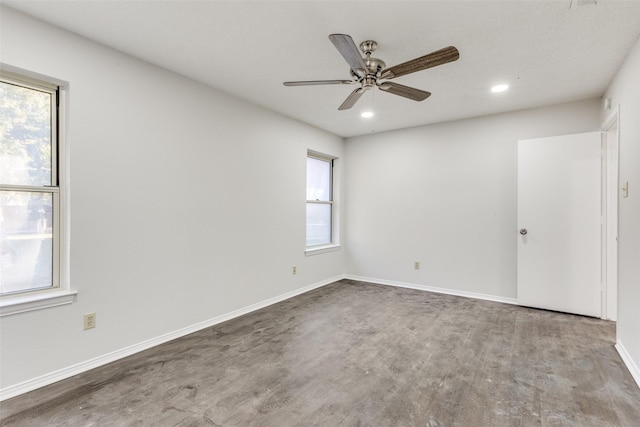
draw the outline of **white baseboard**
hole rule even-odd
[[[198,331],[249,313],[321,287],[342,279],[345,277],[340,275],[274,297],[213,318],[124,348],[41,376],[24,382],[0,389],[0,401],[8,399],[71,377],[153,347]]]
[[[626,366],[630,372],[637,385],[640,387],[640,369],[626,349],[620,340],[617,340],[615,347],[621,358]]]
[[[351,275],[345,275],[346,279],[361,281],[379,284],[406,288],[438,293],[471,298],[518,305],[517,299],[484,294],[457,290],[417,284],[380,279]]]

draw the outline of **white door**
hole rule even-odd
[[[518,141],[518,179],[517,198],[518,220],[517,241],[517,297],[520,305],[599,317],[601,316],[601,214],[601,132],[587,133]]]

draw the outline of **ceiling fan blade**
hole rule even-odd
[[[365,89],[361,88],[357,88],[352,92],[340,106],[337,110],[343,110],[350,109],[359,99],[365,91]]]
[[[303,86],[320,85],[343,84],[353,84],[357,82],[350,80],[319,80],[317,81],[291,81],[282,83],[286,86]]]
[[[362,70],[366,74],[367,67],[363,59],[359,50],[350,36],[343,34],[330,34],[329,38],[336,48],[342,55],[353,71]]]
[[[414,88],[406,86],[391,82],[385,82],[378,85],[381,90],[392,94],[397,95],[416,101],[422,101],[429,97],[431,93]]]
[[[459,52],[453,45],[445,48],[395,66],[386,69],[381,72],[380,78],[390,79],[437,66],[450,62],[456,61],[459,57]]]

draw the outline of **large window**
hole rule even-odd
[[[59,270],[60,189],[58,175],[58,88],[54,85],[9,74],[3,72],[0,76],[0,295],[8,296],[52,289],[60,287]]]
[[[334,215],[333,196],[333,167],[334,159],[323,155],[309,153],[307,159],[307,193],[306,216],[306,246],[311,247],[323,245],[327,245],[333,243],[333,219]]]

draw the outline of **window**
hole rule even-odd
[[[334,243],[333,235],[334,231],[333,170],[334,158],[314,153],[308,153],[307,162],[307,193],[306,216],[306,246],[309,248],[324,245],[328,245]]]
[[[58,123],[59,89],[56,85],[1,71],[0,76],[0,294],[2,298],[2,314],[11,314],[4,311],[8,298],[35,294],[42,296],[45,291],[60,290],[60,203]]]

